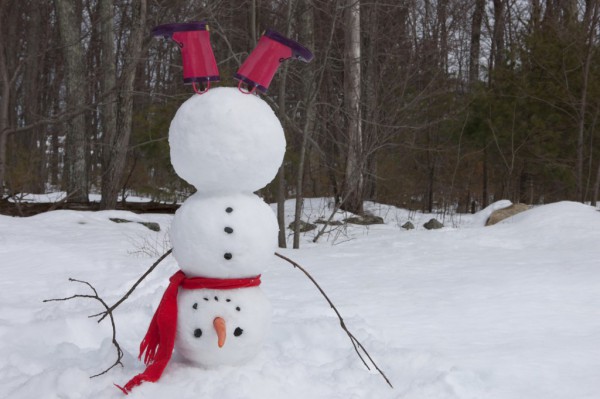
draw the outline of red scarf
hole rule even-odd
[[[170,277],[170,282],[151,321],[147,332],[140,345],[139,360],[144,354],[144,362],[147,366],[145,371],[132,378],[124,387],[116,386],[127,394],[136,386],[140,385],[143,381],[155,382],[159,379],[172,355],[175,340],[177,321],[177,296],[179,287],[186,289],[215,289],[224,290],[253,287],[260,285],[260,275],[250,278],[228,279],[207,278],[201,277],[188,278],[181,270]]]

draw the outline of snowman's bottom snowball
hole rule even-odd
[[[181,290],[178,297],[177,334],[175,344],[176,351],[184,358],[194,364],[208,368],[224,365],[238,365],[252,358],[258,353],[267,334],[270,325],[271,313],[271,305],[259,287],[228,290],[212,290],[208,289],[190,290]],[[219,317],[225,321],[226,338],[223,346],[219,349],[217,332],[213,324],[214,320]]]

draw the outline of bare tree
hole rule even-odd
[[[316,76],[315,71],[315,62],[303,67],[305,79],[304,92],[305,113],[302,131],[302,139],[298,167],[298,173],[296,181],[296,196],[294,226],[293,248],[299,248],[300,238],[300,229],[301,225],[300,221],[303,197],[305,167],[305,163],[309,149],[309,138],[315,126],[315,102],[318,90],[319,83],[315,81]],[[303,41],[308,48],[314,48],[314,20],[313,9],[309,7],[301,9],[300,23],[303,31]]]
[[[280,248],[287,248],[286,237],[285,212],[286,183],[285,174],[285,158],[278,171],[277,178],[277,218],[279,227],[278,240],[278,244]],[[286,93],[288,69],[288,63],[284,63],[279,78],[278,109],[280,119],[285,131],[288,124],[286,119]],[[294,0],[289,0],[288,5],[286,18],[287,26],[286,36],[289,37],[291,33],[293,11],[295,4]],[[254,24],[256,23],[254,14],[252,18]],[[254,4],[252,4],[253,8],[253,14],[255,13]]]
[[[4,43],[4,39],[0,37],[0,86],[1,90],[0,99],[0,199],[4,193],[4,185],[6,173],[7,159],[7,144],[10,125],[9,114],[9,110],[11,87],[18,74],[14,73],[11,77],[9,74],[8,67],[5,55]]]
[[[361,58],[360,27],[360,0],[346,0],[344,12],[344,31],[345,35],[344,46],[345,51],[344,97],[348,136],[345,181],[344,209],[357,214],[363,214],[363,189],[364,179],[363,172],[364,168],[362,131],[361,124],[361,108],[360,104],[361,94],[361,71],[360,62]]]
[[[7,149],[8,137],[10,126],[10,121],[9,117],[12,87],[17,77],[17,71],[10,72],[7,58],[5,45],[8,41],[8,38],[4,36],[4,30],[0,30],[0,119],[0,199],[4,194],[4,188],[7,165]],[[4,23],[9,3],[4,3],[0,5],[0,22]]]
[[[117,134],[117,85],[116,64],[117,56],[115,52],[115,40],[114,7],[113,0],[99,0],[98,5],[98,15],[100,22],[100,45],[101,53],[100,58],[102,103],[100,108],[103,143],[101,153],[103,157],[102,162],[106,170],[108,170],[107,166],[112,162],[110,158],[114,155],[110,147]],[[108,191],[108,182],[109,178],[107,173],[102,180],[102,203],[106,205],[106,208],[114,207],[116,203],[116,198],[111,201],[110,196],[115,196],[115,192]]]
[[[67,107],[72,110],[81,106],[81,101],[86,98],[86,74],[84,69],[81,27],[81,17],[76,15],[76,10],[74,2],[70,0],[55,0],[56,7],[64,55],[66,72]],[[66,153],[67,197],[69,202],[88,202],[88,177],[86,168],[87,144],[85,125],[85,116],[80,112],[66,122],[67,131],[66,138]]]
[[[57,188],[82,176],[71,169],[88,176],[81,190],[69,187],[71,202],[100,183],[104,209],[114,207],[119,193],[132,190],[156,199],[172,198],[188,188],[169,166],[166,138],[172,113],[190,91],[181,85],[181,67],[176,47],[156,44],[146,51],[142,14],[147,14],[147,25],[206,18],[213,29],[211,39],[225,87],[263,29],[270,27],[309,46],[306,35],[311,30],[317,57],[313,65],[284,64],[266,98],[278,111],[286,130],[288,142],[285,166],[280,170],[278,201],[283,205],[286,195],[297,195],[299,220],[303,196],[332,196],[347,209],[360,214],[363,198],[426,209],[453,201],[448,195],[448,181],[465,182],[460,198],[483,197],[482,206],[495,196],[535,192],[548,201],[569,198],[589,200],[599,183],[594,182],[598,160],[596,121],[600,91],[598,62],[600,2],[588,0],[544,1],[470,0],[392,2],[384,0],[291,1],[255,0],[209,2],[102,0],[5,0],[0,3],[0,48],[0,185],[12,192]],[[285,241],[286,227],[280,212],[280,245]],[[457,144],[460,148],[460,164],[454,162]],[[290,4],[298,10],[286,19]]]
[[[123,54],[122,65],[122,70],[119,78],[117,100],[117,128],[114,135],[106,137],[105,146],[104,167],[102,183],[102,192],[101,209],[112,209],[116,207],[117,198],[122,186],[129,141],[131,135],[133,118],[133,91],[136,68],[139,62],[143,49],[143,39],[146,32],[147,0],[141,0],[131,4],[131,11],[130,22],[132,26]],[[105,87],[110,86],[109,82]],[[108,44],[104,45],[108,48]]]
[[[494,10],[494,19],[492,43],[492,54],[491,61],[493,61],[493,68],[500,68],[504,64],[505,56],[504,52],[505,50],[505,42],[504,37],[506,25],[505,20],[506,4],[506,0],[493,0]]]
[[[597,171],[594,185],[592,195],[591,205],[595,207],[597,204],[600,192],[600,165],[599,163]]]
[[[479,79],[479,71],[481,39],[481,28],[485,7],[485,0],[476,0],[472,16],[471,25],[469,67],[469,81],[471,85]]]
[[[583,184],[584,146],[584,142],[588,101],[588,92],[590,84],[590,70],[597,40],[597,28],[599,17],[599,6],[597,1],[587,1],[584,17],[583,24],[586,33],[584,49],[584,59],[582,71],[582,81],[579,108],[577,111],[577,142],[576,159],[577,199],[583,203],[586,199]],[[576,8],[574,3],[569,3],[567,8],[569,18],[577,18],[573,14]]]

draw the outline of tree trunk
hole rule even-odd
[[[6,174],[6,150],[7,144],[8,134],[6,130],[2,130],[0,133],[0,199],[4,197],[4,191],[5,193],[4,185],[4,181]],[[1,122],[0,125],[0,129],[3,129],[2,125],[5,123]]]
[[[51,141],[51,153],[49,161],[50,165],[50,183],[53,189],[57,188],[60,184],[59,173],[59,164],[61,163],[60,154],[60,145],[59,134],[56,128],[52,128],[50,139]]]
[[[494,22],[493,26],[491,51],[489,55],[488,88],[494,88],[493,72],[502,67],[504,63],[504,56],[505,4],[505,0],[493,0]],[[483,157],[482,208],[488,207],[489,199],[489,160],[488,139],[486,134],[483,139]]]
[[[11,83],[8,74],[8,66],[6,61],[4,45],[5,42],[3,37],[0,37],[0,86],[1,90],[0,105],[0,198],[4,197],[5,180],[6,174],[7,154],[6,150],[9,126],[9,111],[10,89]]]
[[[42,39],[42,22],[41,9],[42,5],[34,4],[27,4],[27,13],[29,17],[27,25],[27,61],[24,67],[24,84],[22,90],[24,113],[24,124],[29,124],[34,123],[39,116],[40,112],[41,99],[38,90],[43,90],[41,79],[43,73],[40,69],[40,58]],[[44,193],[45,185],[45,175],[44,166],[45,146],[44,133],[43,129],[37,129],[27,134],[23,134],[20,141],[24,151],[30,152],[30,165],[28,165],[28,179],[30,184],[25,188],[28,192],[39,193]]]
[[[278,246],[281,248],[287,248],[286,237],[285,210],[286,193],[285,190],[285,157],[278,171],[277,179],[278,183],[277,200],[277,217],[279,229],[278,238]],[[279,117],[283,125],[285,132],[286,130],[286,87],[288,68],[288,63],[285,62],[282,67],[279,83],[278,108],[279,112]],[[286,34],[288,38],[291,33],[291,19],[294,6],[294,0],[289,0],[287,12],[287,29]]]
[[[83,56],[79,18],[76,17],[74,3],[70,0],[54,0],[57,13],[66,67],[67,108],[71,110],[77,108],[86,97],[86,78],[84,69]],[[88,202],[88,184],[86,167],[87,145],[84,114],[80,113],[67,121],[67,129],[65,149],[66,163],[66,180],[67,202]]]
[[[365,161],[363,190],[365,198],[369,199],[373,199],[376,193],[377,163],[375,148],[380,144],[379,129],[378,121],[380,121],[378,96],[379,80],[379,67],[377,54],[380,50],[378,45],[378,41],[380,36],[379,26],[379,5],[376,5],[366,8],[366,13],[362,14],[366,17],[365,25],[368,42],[365,42],[365,47],[367,52],[365,61],[366,67],[364,79],[364,112],[366,123],[363,133],[364,137]]]
[[[250,37],[249,44],[249,48],[252,49],[256,47],[257,43],[256,19],[256,0],[251,0],[250,3],[249,21],[248,19],[249,27],[249,33]],[[291,3],[294,0],[290,0]],[[288,24],[289,27],[289,21]]]
[[[124,52],[123,69],[119,81],[119,88],[117,100],[117,130],[115,136],[106,145],[104,150],[108,152],[108,157],[103,158],[108,161],[104,166],[102,185],[102,199],[100,205],[100,209],[115,209],[119,193],[122,188],[122,182],[125,168],[129,142],[132,130],[133,110],[133,90],[136,68],[141,56],[143,38],[145,34],[147,11],[147,0],[141,0],[132,4],[132,16],[133,26]]]
[[[576,157],[577,161],[576,170],[577,192],[577,200],[581,202],[585,202],[585,196],[583,186],[584,145],[585,125],[585,118],[587,111],[587,100],[589,81],[590,70],[594,48],[597,20],[598,22],[598,6],[597,2],[591,2],[586,6],[593,7],[593,11],[586,9],[584,22],[587,32],[585,51],[585,60],[583,68],[582,84],[580,100],[580,105],[577,113],[578,123]]]
[[[428,178],[427,199],[427,204],[426,211],[429,213],[433,213],[434,207],[434,195],[435,173],[435,159],[433,159],[428,171]]]
[[[285,171],[284,164],[283,162],[279,169],[277,177],[277,219],[279,228],[278,239],[278,244],[279,248],[287,248],[286,237],[285,212],[285,202],[286,198],[285,191]]]
[[[599,163],[595,181],[593,189],[593,193],[592,198],[591,205],[595,207],[597,204],[600,192],[600,163]]]
[[[300,224],[303,201],[304,180],[305,166],[309,143],[309,137],[314,129],[315,121],[315,101],[318,89],[316,80],[314,63],[306,65],[303,69],[304,75],[304,100],[306,107],[302,132],[302,140],[301,144],[296,185],[296,195],[294,225],[293,248],[298,250],[300,243]],[[313,9],[310,7],[303,11],[301,19],[302,33],[304,44],[309,48],[314,48],[314,16]]]
[[[102,163],[105,168],[110,164],[113,153],[111,149],[117,134],[117,112],[116,89],[116,62],[114,29],[113,0],[100,0],[98,6],[99,11],[101,52],[100,62],[101,68],[101,88],[103,101],[100,110],[103,136]],[[107,190],[109,185],[103,183],[108,182],[108,179],[102,179],[101,194],[101,203],[105,204],[112,193]],[[110,205],[116,205],[116,197],[115,203]]]
[[[479,78],[479,64],[481,40],[481,28],[485,6],[485,0],[476,0],[472,18],[470,43],[469,66],[469,82],[471,86],[477,82]]]
[[[360,62],[361,58],[360,33],[360,0],[346,0],[346,7],[344,11],[345,26],[344,59],[345,66],[344,83],[344,99],[347,118],[348,144],[347,152],[344,201],[342,206],[345,210],[357,214],[363,214],[363,148],[361,124],[360,90],[361,84],[361,73]]]
[[[488,151],[487,146],[484,146],[483,153],[483,163],[482,180],[483,178],[482,185],[482,204],[481,208],[483,209],[488,206],[489,196],[488,183],[489,185],[488,168]]]
[[[494,8],[494,17],[493,40],[492,47],[493,49],[494,69],[496,69],[504,64],[504,49],[505,11],[505,0],[493,0]]]

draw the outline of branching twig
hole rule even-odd
[[[105,309],[105,311],[89,316],[91,318],[101,316],[97,323],[99,323],[108,316],[111,323],[112,331],[112,342],[116,349],[117,353],[117,359],[112,365],[103,371],[90,377],[91,378],[97,377],[106,373],[117,365],[123,366],[122,362],[123,352],[116,338],[116,327],[113,315],[113,311],[123,302],[124,302],[143,280],[172,252],[172,247],[156,261],[134,284],[124,296],[113,305],[109,307],[103,299],[98,294],[97,290],[88,282],[71,278],[69,278],[69,281],[76,282],[87,285],[95,295],[76,294],[69,297],[43,300],[43,302],[65,301],[78,298],[83,298],[94,299],[100,302]]]
[[[341,207],[343,204],[345,200],[345,198],[343,198],[339,203],[335,205],[333,210],[321,229],[313,239],[311,242],[316,243],[320,237],[324,234],[327,227],[330,223],[335,215]]]
[[[97,290],[88,282],[75,279],[69,277],[69,281],[84,284],[90,288],[94,294],[93,295],[77,294],[64,298],[47,299],[42,302],[65,301],[78,298],[85,298],[94,299],[101,303],[106,310],[106,315],[108,315],[111,323],[112,331],[112,343],[116,349],[117,353],[117,359],[112,365],[103,371],[90,377],[93,378],[103,375],[116,366],[119,365],[123,366],[122,361],[123,353],[117,340],[116,339],[116,328],[114,319],[109,307],[106,303],[98,294]]]
[[[374,361],[368,352],[353,334],[348,330],[342,317],[337,309],[321,287],[316,281],[305,269],[295,262],[285,256],[275,252],[275,255],[291,264],[296,268],[297,268],[305,274],[317,288],[333,310],[338,318],[341,326],[348,336],[357,354],[365,366],[370,370],[370,368],[360,352],[361,350],[379,373],[385,380],[389,386],[393,388],[392,384],[387,377]]]
[[[129,296],[146,277],[171,253],[173,249],[171,248],[160,257],[133,285],[125,295],[113,305],[106,308],[106,311],[90,316],[91,317],[102,316],[98,321],[99,324],[105,317],[109,315],[112,317],[112,313],[120,304],[126,300]]]

